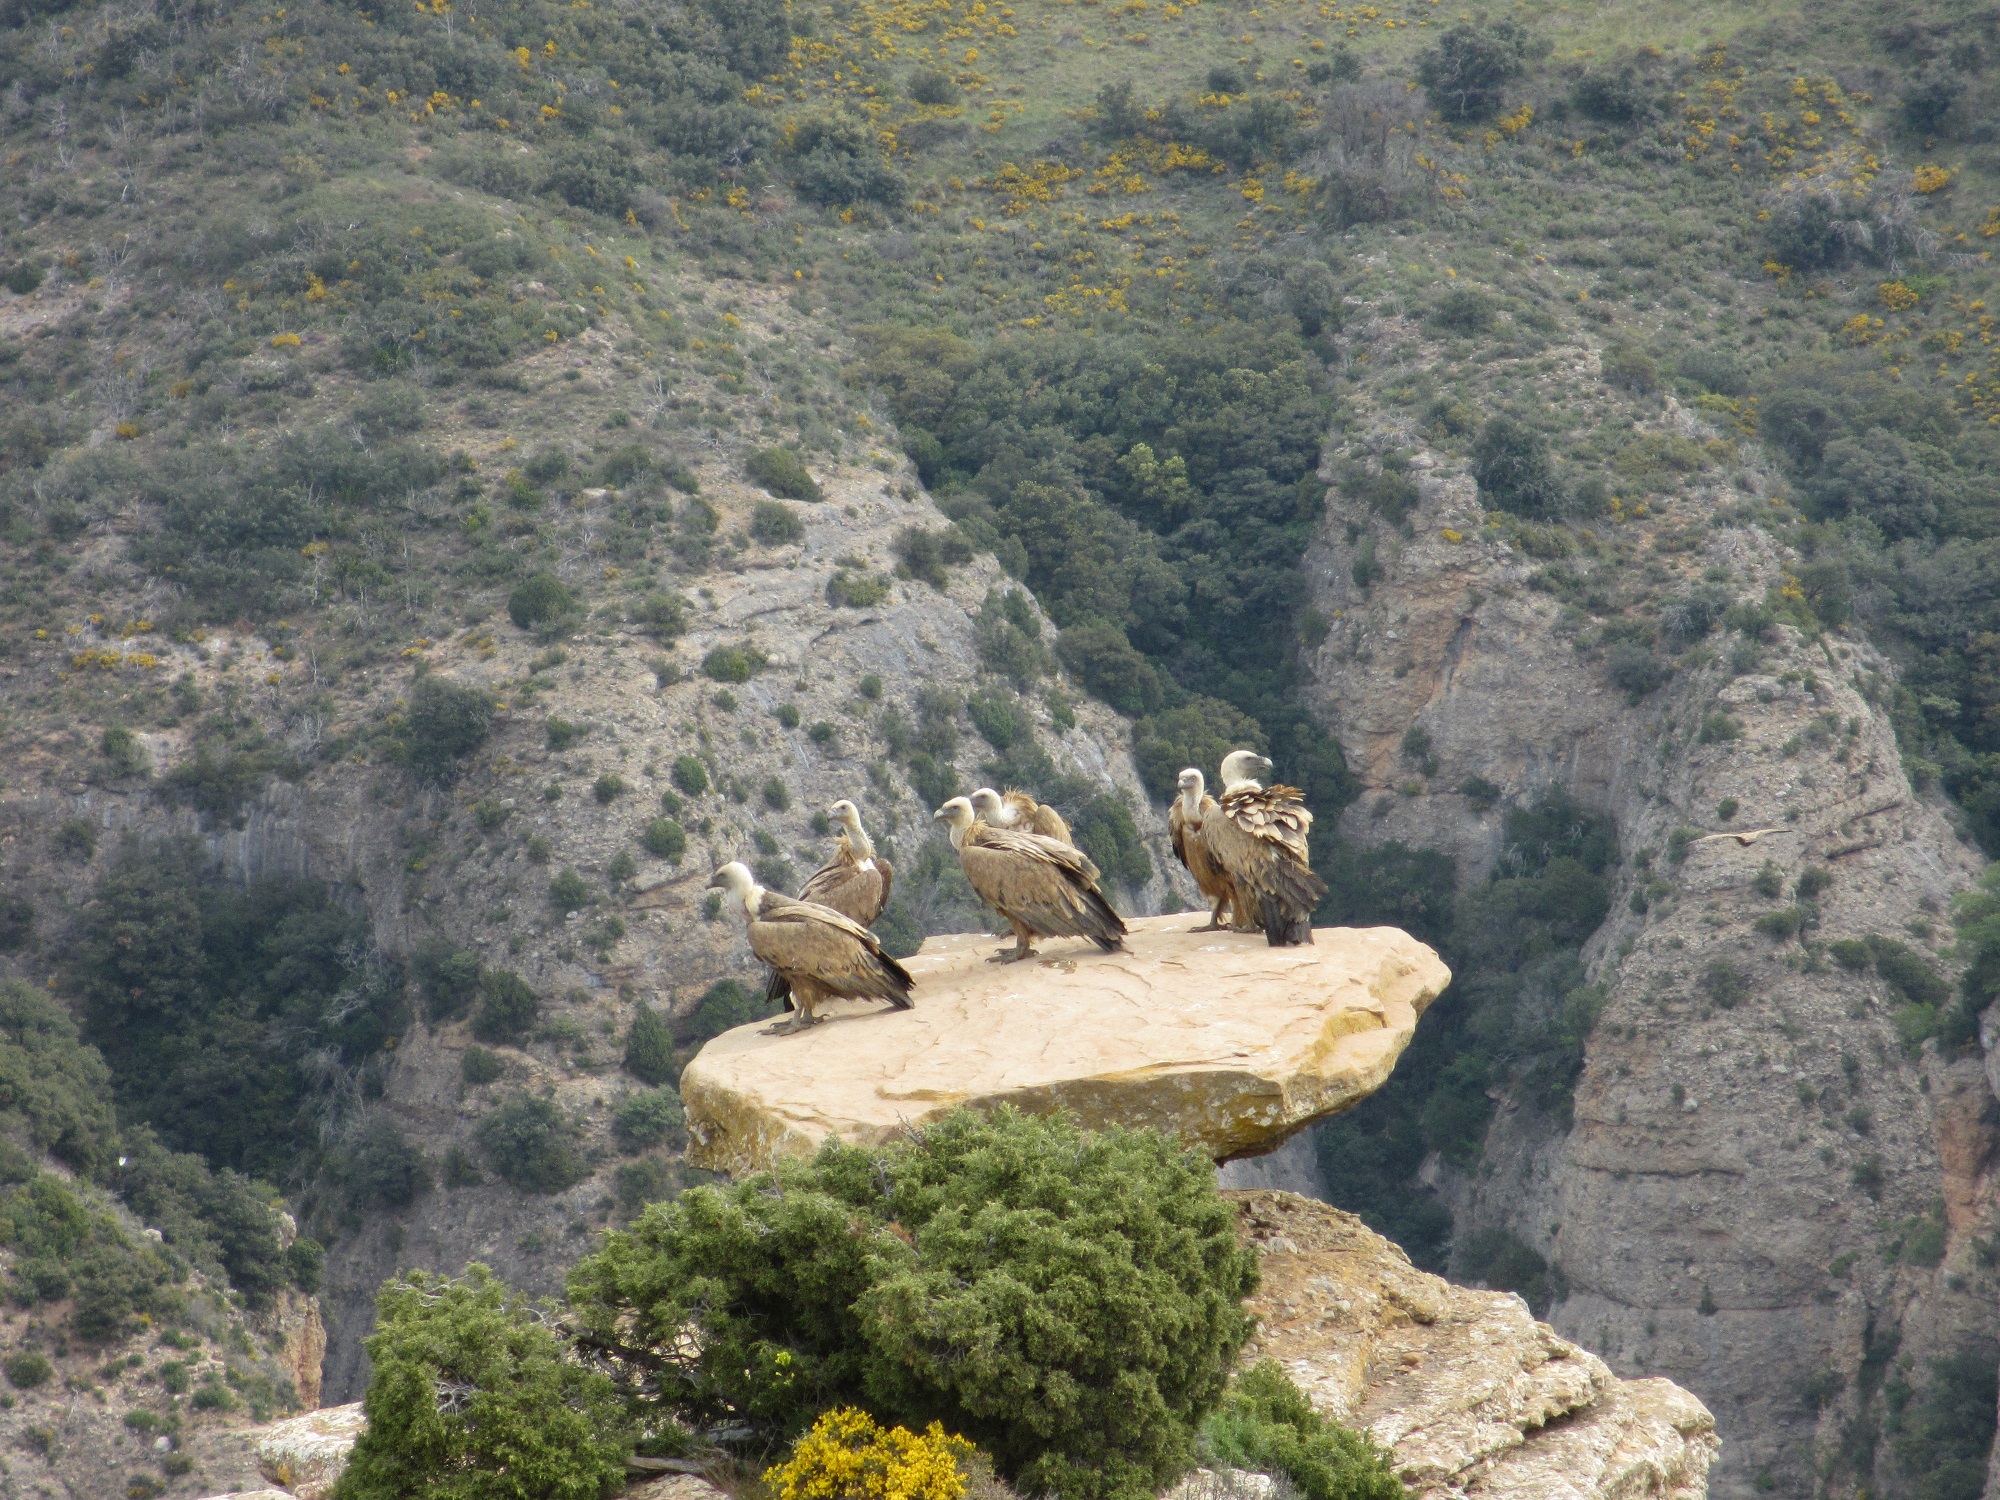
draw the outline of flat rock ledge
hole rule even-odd
[[[1081,940],[1047,940],[1035,961],[1003,965],[986,961],[1007,941],[983,935],[934,936],[905,964],[916,980],[915,1009],[896,1012],[876,1003],[836,1002],[822,1013],[832,1019],[803,1033],[773,1037],[760,1022],[713,1038],[688,1065],[681,1080],[693,1165],[738,1175],[811,1153],[832,1135],[854,1145],[876,1145],[953,1107],[1012,1105],[1032,1113],[1073,1112],[1087,1127],[1148,1126],[1178,1135],[1222,1160],[1268,1152],[1311,1121],[1350,1108],[1385,1083],[1424,1010],[1450,980],[1449,970],[1431,949],[1396,928],[1318,929],[1312,947],[1270,948],[1259,934],[1193,933],[1204,913],[1132,919],[1127,953],[1102,954]]]
[[[1249,1303],[1261,1326],[1245,1363],[1276,1358],[1323,1414],[1369,1433],[1393,1452],[1400,1475],[1417,1500],[1704,1500],[1708,1469],[1719,1447],[1713,1417],[1699,1400],[1667,1379],[1620,1379],[1600,1360],[1534,1319],[1518,1295],[1466,1289],[1414,1268],[1400,1249],[1339,1209],[1283,1191],[1232,1192],[1246,1239],[1259,1255],[1262,1287]]]

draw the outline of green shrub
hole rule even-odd
[[[586,725],[552,715],[545,722],[546,741],[549,749],[558,752],[565,751],[589,733]]]
[[[678,863],[685,854],[687,847],[686,834],[678,822],[665,817],[655,819],[648,823],[641,836],[641,842],[648,852],[656,857]]]
[[[1032,717],[1020,699],[1010,691],[988,687],[975,690],[968,698],[967,709],[974,725],[994,749],[1004,751],[1014,746],[1033,743],[1034,726]]]
[[[690,754],[683,754],[676,757],[672,765],[670,775],[674,786],[682,793],[690,797],[700,796],[707,792],[710,783],[707,770],[701,760]]]
[[[830,577],[824,591],[827,602],[834,607],[860,609],[873,608],[889,598],[891,587],[890,581],[886,578],[864,572],[853,572],[841,567]]]
[[[622,776],[612,773],[605,773],[598,776],[593,784],[593,797],[601,805],[607,805],[629,790],[629,785]]]
[[[725,683],[746,683],[764,669],[769,659],[759,648],[747,643],[714,646],[703,658],[702,671],[712,680]]]
[[[413,687],[400,730],[400,751],[403,760],[422,782],[443,783],[455,778],[458,762],[484,742],[490,730],[495,705],[492,696],[478,688],[454,684],[434,674],[426,674]]]
[[[490,970],[485,973],[480,983],[481,1001],[472,1023],[472,1034],[481,1041],[493,1045],[518,1045],[526,1039],[540,1015],[540,998],[532,987],[512,970]]]
[[[666,1085],[676,1078],[679,1070],[675,1059],[673,1033],[664,1017],[651,1007],[642,1005],[637,1010],[627,1036],[623,1062],[624,1070],[644,1082],[657,1086]]]
[[[482,1086],[497,1081],[506,1074],[505,1061],[498,1055],[481,1046],[470,1046],[462,1055],[460,1069],[463,1082],[473,1086]]]
[[[553,573],[543,570],[531,574],[510,592],[507,604],[509,617],[517,627],[526,630],[553,630],[574,617],[578,612],[577,601],[571,592]]]
[[[744,466],[747,477],[773,495],[783,498],[817,502],[824,498],[821,487],[809,472],[802,457],[793,449],[782,447],[768,447],[751,452],[746,458]]]
[[[128,729],[114,726],[106,729],[101,737],[99,749],[111,774],[120,777],[138,776],[148,769],[149,762],[144,744]]]
[[[432,1180],[429,1164],[419,1150],[409,1143],[399,1126],[386,1115],[374,1115],[335,1150],[328,1166],[332,1180],[339,1184],[350,1207],[404,1209],[431,1188]]]
[[[1738,966],[1725,959],[1718,958],[1710,962],[1704,970],[1701,982],[1703,991],[1718,1005],[1726,1009],[1733,1008],[1750,994],[1750,979]]]
[[[0,892],[0,952],[17,952],[26,947],[33,934],[35,910],[27,900],[11,892]]]
[[[620,1147],[630,1153],[638,1153],[663,1145],[677,1144],[684,1130],[685,1118],[680,1098],[673,1088],[662,1086],[647,1092],[631,1094],[619,1100],[613,1108],[613,1133]]]
[[[564,916],[590,905],[593,899],[589,886],[574,869],[566,868],[551,880],[547,894],[551,910],[558,916]]]
[[[774,500],[762,500],[755,503],[749,529],[752,538],[762,544],[772,546],[792,544],[801,541],[804,535],[804,525],[797,512],[788,506]]]
[[[920,68],[910,76],[907,88],[910,99],[915,103],[928,106],[941,106],[953,103],[962,98],[962,92],[950,74],[935,68]]]
[[[766,1003],[761,989],[755,990],[736,979],[723,979],[712,984],[697,1001],[680,1028],[680,1038],[684,1043],[697,1046],[709,1039],[733,1028],[767,1018],[774,1013],[774,1007]]]
[[[1565,515],[1571,499],[1560,479],[1546,437],[1509,417],[1500,416],[1489,419],[1481,428],[1473,447],[1473,468],[1483,503],[1533,520]]]
[[[1190,1461],[1195,1427],[1215,1405],[1252,1325],[1239,1304],[1256,1283],[1255,1258],[1238,1243],[1233,1213],[1217,1194],[1210,1162],[1151,1131],[1082,1132],[1069,1122],[1003,1112],[959,1113],[931,1123],[909,1142],[871,1151],[829,1143],[814,1160],[784,1168],[781,1191],[768,1173],[650,1207],[629,1233],[616,1234],[572,1272],[569,1294],[589,1345],[628,1352],[633,1383],[651,1384],[654,1361],[694,1341],[700,1351],[660,1398],[694,1422],[730,1415],[775,1438],[796,1435],[831,1404],[864,1404],[886,1422],[941,1422],[979,1443],[1023,1490],[1122,1500],[1152,1496]]]
[[[108,1159],[117,1132],[110,1097],[110,1075],[98,1051],[83,1041],[69,1012],[45,991],[15,979],[0,984],[0,1122],[82,1175],[93,1175]]]
[[[901,529],[892,540],[892,550],[899,560],[898,575],[928,583],[935,590],[942,591],[949,585],[947,567],[964,565],[972,560],[972,549],[954,529],[934,530],[913,526]]]
[[[12,1385],[19,1389],[33,1389],[49,1382],[55,1374],[55,1367],[45,1354],[35,1349],[21,1349],[9,1355],[0,1365]]]
[[[422,940],[413,948],[409,961],[409,971],[425,1004],[425,1015],[435,1023],[447,1022],[464,1015],[479,991],[484,966],[475,952],[458,948],[447,939],[435,937]]]
[[[500,1177],[521,1191],[548,1194],[559,1192],[588,1177],[590,1169],[577,1148],[577,1129],[553,1100],[517,1093],[480,1120],[476,1128],[477,1139],[490,1167]]]
[[[1202,1429],[1206,1462],[1284,1477],[1304,1500],[1407,1500],[1407,1492],[1396,1475],[1391,1455],[1367,1436],[1321,1418],[1275,1360],[1265,1360],[1238,1375]]]
[[[692,606],[684,596],[663,592],[656,592],[647,594],[635,611],[635,618],[655,639],[665,642],[676,640],[686,631]]]
[[[372,1371],[362,1407],[368,1422],[333,1492],[337,1500],[600,1500],[622,1486],[632,1438],[610,1382],[582,1367],[535,1309],[511,1296],[483,1265],[473,1264],[459,1281],[415,1273],[388,1282],[377,1298],[376,1331],[365,1341]]]
[[[766,808],[775,812],[786,812],[791,806],[791,795],[783,780],[775,776],[766,779],[760,791],[761,798]]]
[[[175,1253],[212,1277],[236,1287],[251,1307],[261,1309],[289,1282],[296,1283],[296,1273],[280,1245],[277,1216],[265,1190],[233,1170],[213,1170],[200,1155],[165,1150],[151,1129],[139,1125],[124,1132],[118,1166],[106,1181],[144,1223],[161,1231],[164,1241]]]
[[[1434,108],[1448,120],[1463,122],[1486,118],[1499,110],[1505,87],[1523,73],[1530,62],[1546,54],[1549,47],[1513,21],[1477,25],[1463,21],[1450,26],[1417,56],[1416,75]]]

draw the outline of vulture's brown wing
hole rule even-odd
[[[888,1000],[902,1007],[910,1004],[911,976],[881,950],[876,937],[864,927],[827,906],[767,894],[749,928],[752,952],[780,973],[794,979],[806,978],[833,995]]]
[[[1182,800],[1177,797],[1170,806],[1168,818],[1171,846],[1176,856],[1185,867],[1192,868],[1187,849],[1187,820]]]
[[[1296,788],[1275,787],[1228,792],[1219,802],[1220,817],[1205,820],[1204,831],[1224,871],[1246,897],[1272,945],[1311,943],[1311,915],[1326,892],[1326,886],[1310,868],[1307,847],[1311,818]]]
[[[867,919],[870,926],[879,917],[888,904],[892,894],[894,874],[893,865],[878,854],[874,861],[880,876],[880,882],[875,910]]]
[[[987,827],[963,844],[960,855],[970,883],[985,902],[1039,935],[1085,937],[1108,949],[1119,945],[1127,929],[1097,887],[1094,866],[1075,849],[1043,836]]]
[[[799,899],[828,907],[864,926],[869,925],[880,912],[882,879],[878,871],[863,864],[836,859],[816,873],[801,890]]]

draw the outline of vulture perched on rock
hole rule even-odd
[[[967,876],[977,895],[1009,921],[1017,947],[994,954],[992,961],[1015,962],[1034,956],[1033,939],[1039,936],[1071,936],[1087,938],[1105,952],[1121,949],[1127,928],[1098,888],[1095,867],[1072,846],[1042,835],[993,826],[977,818],[969,798],[955,797],[946,802],[934,815],[947,826]]]
[[[981,788],[972,793],[969,800],[977,817],[992,827],[1041,835],[1075,847],[1068,824],[1052,807],[1037,802],[1025,793],[1011,789],[1003,794],[991,788]]]
[[[786,981],[799,1013],[770,1031],[777,1035],[816,1024],[816,1008],[827,998],[842,997],[884,1000],[901,1009],[911,1008],[912,976],[882,950],[878,939],[865,927],[828,906],[784,896],[759,886],[747,866],[733,861],[717,870],[709,885],[735,897],[743,905],[751,951]]]
[[[1251,750],[1238,750],[1225,757],[1221,767],[1224,790],[1218,804],[1219,815],[1204,820],[1203,833],[1208,850],[1232,882],[1239,897],[1237,916],[1261,926],[1271,946],[1312,944],[1311,916],[1327,889],[1309,866],[1308,839],[1312,818],[1299,789],[1278,785],[1265,788],[1259,779],[1270,772],[1272,762]]]
[[[862,827],[856,805],[843,798],[826,810],[842,828],[832,859],[809,879],[799,893],[798,900],[829,907],[864,927],[871,927],[888,903],[893,881],[893,866],[877,853]],[[789,985],[781,973],[774,968],[767,982],[766,1002],[791,1004]]]
[[[1247,917],[1234,882],[1213,855],[1205,831],[1207,821],[1222,816],[1217,801],[1205,793],[1205,780],[1200,769],[1185,768],[1178,775],[1179,793],[1167,813],[1173,851],[1194,878],[1202,895],[1211,905],[1211,920],[1192,931],[1215,931],[1234,924],[1246,924]],[[1239,930],[1255,930],[1253,924],[1240,926]]]

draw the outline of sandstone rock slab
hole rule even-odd
[[[258,1465],[265,1478],[289,1491],[300,1500],[324,1500],[332,1491],[366,1423],[360,1402],[317,1410],[268,1426],[258,1443]]]
[[[738,1174],[811,1152],[830,1136],[868,1146],[953,1107],[1009,1104],[1034,1113],[1072,1110],[1087,1126],[1149,1126],[1176,1133],[1221,1160],[1270,1151],[1308,1122],[1354,1105],[1385,1082],[1422,1013],[1451,977],[1436,953],[1396,928],[1319,929],[1310,947],[1270,948],[1259,935],[1192,932],[1205,913],[1130,920],[1129,953],[1102,954],[1080,940],[1047,940],[1037,960],[1007,966],[986,961],[1002,942],[984,934],[932,937],[906,965],[917,981],[915,1009],[896,1012],[871,1003],[839,1002],[822,1012],[833,1019],[801,1034],[771,1037],[760,1024],[740,1027],[711,1040],[689,1064],[681,1080],[693,1165]]]
[[[1245,1361],[1276,1358],[1323,1414],[1367,1432],[1394,1453],[1399,1474],[1418,1500],[1701,1500],[1718,1446],[1712,1414],[1692,1394],[1664,1379],[1621,1380],[1600,1360],[1534,1319],[1518,1296],[1462,1288],[1414,1268],[1400,1249],[1342,1211],[1288,1192],[1233,1192],[1246,1239],[1260,1255],[1261,1285],[1248,1306],[1259,1317],[1259,1334]]]

